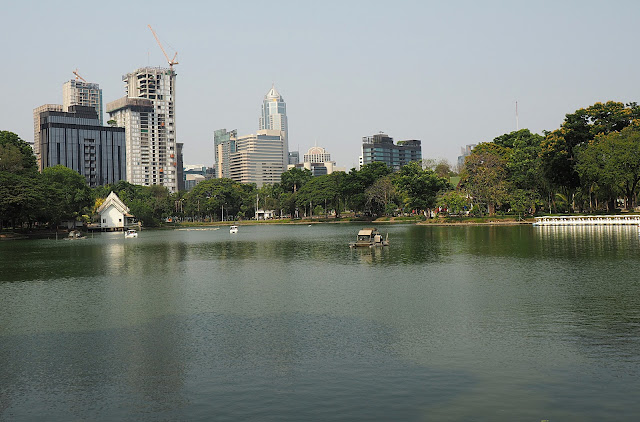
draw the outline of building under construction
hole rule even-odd
[[[107,112],[116,125],[125,128],[127,169],[127,179],[130,183],[147,186],[160,185],[167,187],[172,193],[178,190],[178,164],[176,138],[175,113],[175,85],[176,75],[172,68],[144,67],[123,76],[126,96],[120,99],[107,104]]]

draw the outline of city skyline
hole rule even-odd
[[[143,4],[126,4],[132,18],[122,21],[122,3],[116,2],[107,7],[82,5],[83,13],[100,17],[98,27],[92,19],[65,26],[67,10],[51,3],[36,1],[27,4],[11,3],[2,8],[5,19],[0,36],[9,41],[3,51],[6,65],[0,83],[5,99],[0,106],[0,128],[12,131],[31,143],[34,107],[59,102],[60,85],[72,78],[74,68],[87,80],[101,85],[105,104],[122,97],[121,75],[143,66],[164,67],[168,65],[147,24],[152,24],[170,57],[178,50],[178,142],[184,143],[185,163],[213,164],[213,129],[235,127],[239,133],[253,133],[265,89],[275,83],[288,105],[289,150],[303,150],[317,143],[330,150],[335,161],[348,169],[357,165],[362,136],[379,132],[392,133],[395,139],[422,139],[423,158],[445,158],[454,166],[461,147],[489,140],[516,129],[515,103],[518,102],[519,126],[537,133],[558,128],[566,114],[600,101],[637,101],[640,96],[634,75],[639,59],[629,52],[634,51],[635,21],[640,5],[631,1],[598,2],[582,1],[519,3],[493,1],[455,3],[401,1],[390,5],[378,1],[326,2],[321,6],[285,1],[206,5],[198,4],[197,15],[189,2],[179,5],[159,0],[153,12]],[[119,31],[107,31],[116,22]],[[43,39],[52,40],[41,49]]]

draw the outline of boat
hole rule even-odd
[[[83,236],[81,232],[78,230],[71,230],[68,234],[68,236],[64,239],[67,240],[75,240],[86,239],[86,236]]]
[[[125,238],[137,238],[138,236],[138,232],[137,234],[136,230],[130,229],[125,232]]]
[[[350,248],[361,247],[388,246],[389,244],[388,237],[387,233],[387,237],[384,241],[381,234],[376,228],[363,228],[358,233],[356,242],[350,242]]]
[[[236,233],[238,233],[238,226],[236,225],[232,225],[231,227],[230,225],[230,229],[229,231],[231,234]]]

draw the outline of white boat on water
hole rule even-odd
[[[137,238],[138,236],[138,232],[137,234],[136,230],[130,229],[125,232],[125,238]]]
[[[238,233],[238,226],[236,225],[232,225],[231,227],[230,225],[230,229],[229,231],[231,234],[236,233]]]
[[[357,237],[357,241],[349,244],[350,248],[361,247],[388,246],[389,244],[388,237],[387,233],[387,238],[383,240],[381,233],[375,228],[366,228],[359,231]]]

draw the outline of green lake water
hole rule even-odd
[[[527,226],[495,226],[439,227],[404,225],[377,226],[391,240],[391,247],[351,250],[348,246],[362,226],[349,224],[241,226],[238,235],[221,230],[143,230],[137,239],[124,239],[123,233],[101,233],[81,241],[25,240],[0,242],[0,421],[158,421],[569,421],[640,421],[640,238],[637,227],[548,228]]]

